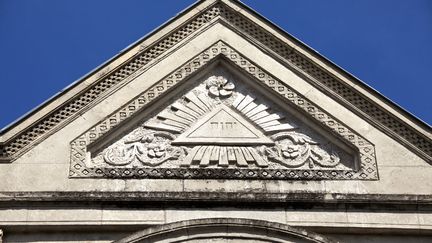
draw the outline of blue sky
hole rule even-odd
[[[0,0],[0,105],[0,129],[12,122],[110,58],[135,41],[160,25],[194,2],[196,0],[163,0],[153,1],[131,0],[116,1],[106,0],[78,0],[70,1],[48,0]],[[295,0],[244,0],[245,3],[282,28],[316,50],[341,67],[357,77],[411,113],[428,123],[432,124],[432,77],[432,1],[428,0]]]

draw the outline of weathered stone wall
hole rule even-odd
[[[53,242],[72,241],[84,241],[105,242],[120,238],[134,230],[152,225],[164,224],[180,220],[203,218],[224,217],[258,219],[311,228],[319,232],[336,231],[330,236],[345,242],[430,242],[429,236],[409,236],[421,232],[429,232],[432,228],[432,216],[429,209],[416,204],[386,207],[368,204],[368,200],[388,202],[389,196],[432,195],[432,166],[408,149],[317,89],[262,51],[231,30],[220,24],[215,24],[198,36],[187,41],[187,46],[178,45],[176,51],[154,62],[153,67],[105,99],[100,101],[63,128],[38,144],[11,164],[0,164],[0,194],[3,198],[0,213],[0,228],[4,228],[6,242],[30,242],[38,240]],[[178,67],[219,40],[223,40],[234,49],[318,105],[344,124],[374,144],[378,166],[379,180],[242,180],[150,179],[113,179],[69,178],[70,154],[70,142],[170,73],[174,67]],[[215,202],[209,206],[201,201],[185,203],[180,207],[164,204],[140,202],[130,205],[125,202],[119,204],[94,201],[79,200],[79,204],[63,202],[56,204],[33,203],[43,199],[33,198],[30,203],[20,202],[15,204],[10,195],[21,195],[29,192],[57,192],[66,197],[77,197],[76,192],[103,193],[108,197],[113,193],[160,192],[185,198],[192,192],[207,194],[215,193],[231,195],[231,199],[251,194],[250,203],[246,197],[232,205],[228,203],[229,198],[218,202],[217,198],[203,199]],[[273,193],[281,197],[316,195],[322,204],[285,203],[281,200],[255,199],[259,193]],[[334,195],[339,195],[347,202],[352,194],[358,199],[365,198],[359,209],[344,202],[339,205]],[[80,231],[90,225],[96,230],[101,230],[101,234]],[[379,233],[391,233],[400,231],[407,235],[379,235]],[[115,228],[118,232],[105,232],[105,226]],[[70,231],[62,232],[58,226],[70,227]],[[55,234],[49,231],[50,226],[60,230]],[[332,201],[331,206],[323,206],[326,200]],[[355,233],[368,235],[349,235],[351,231]]]

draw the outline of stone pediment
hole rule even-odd
[[[71,143],[71,177],[162,178],[205,178],[250,179],[377,179],[378,177],[373,145],[347,127],[337,121],[330,115],[264,70],[254,65],[240,54],[222,42],[218,42],[210,48],[212,56],[206,51],[154,86],[172,92],[155,95],[153,87]],[[174,81],[175,74],[190,69],[191,63],[202,66]],[[151,106],[145,106],[151,101]]]
[[[361,82],[337,67],[315,52],[294,38],[258,16],[251,10],[237,1],[225,0],[210,0],[200,2],[153,33],[147,38],[141,40],[126,50],[119,56],[67,89],[60,95],[12,126],[2,131],[0,138],[0,162],[11,162],[30,150],[36,145],[77,118],[84,112],[89,110],[102,100],[150,68],[161,59],[172,53],[174,49],[195,37],[211,26],[221,24],[237,33],[279,62],[295,72],[313,86],[321,90],[327,95],[341,104],[355,114],[359,116],[427,161],[432,161],[432,147],[430,126],[419,121],[367,87]]]

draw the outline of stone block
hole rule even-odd
[[[170,208],[166,210],[166,222],[168,223],[172,222],[192,219],[209,218],[243,218],[263,220],[281,223],[285,223],[286,221],[284,209],[280,208],[270,209],[250,209],[250,210],[234,208],[223,208],[201,209],[182,209]]]
[[[122,224],[151,224],[164,223],[165,217],[163,209],[147,209],[149,208],[141,209],[127,208],[123,209],[115,208],[102,208],[102,224],[113,224],[117,225]]]
[[[101,208],[51,208],[47,209],[39,208],[29,208],[27,222],[33,224],[50,224],[54,223],[62,225],[91,224],[96,224],[101,225],[102,213]]]

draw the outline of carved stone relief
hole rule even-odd
[[[92,143],[108,130],[104,122],[72,142],[71,177],[122,177],[145,178],[182,178],[293,179],[377,179],[377,174],[373,147],[365,140],[340,126],[337,131],[351,134],[348,138],[331,135],[333,128],[326,132],[306,124],[304,120],[318,117],[297,117],[275,103],[272,96],[264,95],[258,88],[250,86],[251,81],[235,75],[223,68],[214,68],[205,76],[190,84],[188,90],[176,92],[166,107],[153,112],[135,126],[96,149],[87,148],[88,144]],[[212,50],[216,56],[221,49],[232,58],[237,57],[223,44],[219,43]],[[127,113],[120,111],[106,121],[127,119]],[[244,59],[240,59],[242,64],[247,65],[247,71],[263,71],[252,66]],[[316,107],[310,107],[306,110],[316,112],[320,116],[325,115]],[[139,98],[132,103],[144,104],[143,98]],[[301,97],[295,105],[301,105],[304,101]],[[208,60],[209,56],[204,52],[203,59]],[[328,125],[337,123],[333,120],[328,120]],[[180,71],[174,76],[183,78]],[[170,82],[171,77],[163,82]],[[159,90],[157,83],[154,90]],[[277,80],[271,79],[272,84]]]
[[[260,168],[283,169],[291,168],[346,169],[354,168],[354,156],[342,150],[328,140],[304,126],[295,118],[281,111],[276,111],[276,105],[268,101],[263,97],[229,75],[212,75],[151,118],[141,124],[118,141],[99,152],[91,160],[92,166],[98,167],[115,166],[135,167],[194,168]],[[344,163],[340,162],[344,157]]]

